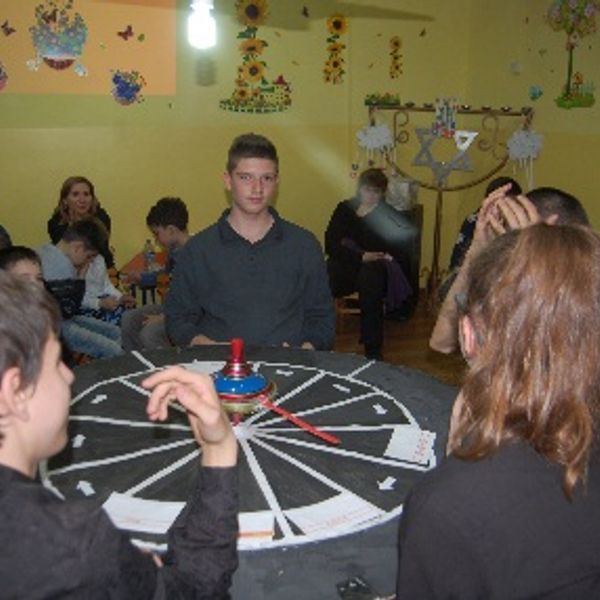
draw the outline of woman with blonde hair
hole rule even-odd
[[[397,598],[569,598],[600,598],[600,475],[596,443],[600,400],[600,237],[587,228],[540,224],[496,238],[470,265],[465,295],[459,299],[461,347],[470,367],[452,413],[447,459],[418,483],[408,498],[400,526]]]
[[[64,181],[61,187],[58,204],[47,224],[48,234],[53,244],[58,243],[68,226],[82,219],[95,217],[103,224],[110,236],[111,220],[107,212],[101,207],[96,195],[94,185],[88,178],[81,176],[71,176]],[[108,268],[114,266],[114,258],[108,244],[102,253]]]

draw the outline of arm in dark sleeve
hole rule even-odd
[[[354,241],[353,222],[352,210],[346,202],[339,203],[331,217],[325,233],[325,252],[329,258],[338,261],[358,265],[362,260],[362,252],[356,245],[350,246],[343,243],[344,239]]]
[[[231,585],[232,576],[237,567],[238,505],[238,484],[236,467],[225,468],[203,467],[191,498],[169,531],[169,549],[164,561],[164,566],[159,572],[159,577],[164,582],[165,598],[221,599],[229,598],[228,591]]]
[[[305,272],[304,296],[303,300],[304,312],[304,318],[302,332],[302,340],[310,342],[315,349],[326,350],[333,348],[335,333],[335,312],[325,264],[320,246],[315,238],[311,235],[304,252],[303,261]]]
[[[466,536],[470,533],[457,531],[451,521],[451,517],[423,506],[411,511],[410,497],[406,504],[400,523],[398,550],[398,566],[396,592],[398,600],[430,600],[446,598],[459,598],[463,600],[471,600],[488,597],[482,579],[482,571],[477,560],[470,548]]]
[[[201,332],[201,323],[204,312],[201,305],[201,300],[198,296],[195,278],[200,276],[194,265],[194,257],[183,248],[178,254],[177,263],[170,285],[169,291],[165,300],[164,311],[167,334],[173,343],[182,347],[188,346],[193,338]]]

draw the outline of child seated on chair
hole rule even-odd
[[[43,287],[6,272],[0,272],[0,412],[2,419],[0,434],[0,539],[10,542],[10,552],[6,548],[0,556],[0,578],[3,598],[69,598],[158,599],[227,598],[232,575],[237,566],[237,442],[209,376],[174,367],[155,373],[141,384],[151,393],[145,412],[151,421],[165,421],[170,400],[176,399],[185,407],[195,439],[202,447],[193,494],[169,531],[169,550],[162,558],[140,550],[131,544],[126,534],[117,530],[101,507],[93,507],[88,501],[63,501],[36,481],[39,463],[62,451],[68,439],[67,427],[73,374],[60,359],[60,313],[56,303]],[[145,409],[140,405],[140,419]]]
[[[168,256],[165,270],[169,277],[175,265],[177,252],[185,245],[189,238],[188,229],[188,213],[186,205],[180,198],[166,197],[159,200],[150,210],[146,218],[146,222],[157,243],[168,252]],[[162,305],[150,304],[125,312],[122,319],[122,341],[124,350],[136,350],[151,349],[171,346],[166,332]]]
[[[79,314],[86,284],[82,274],[89,264],[106,244],[106,240],[102,227],[93,219],[83,219],[68,226],[57,244],[48,243],[39,248],[38,253],[41,259],[43,277],[50,292],[58,299],[64,319],[61,329],[63,340],[70,351],[86,354],[95,358],[107,358],[122,354],[120,329],[116,326],[91,317]]]

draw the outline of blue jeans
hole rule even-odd
[[[121,346],[121,335],[119,327],[92,317],[81,315],[77,315],[62,322],[61,332],[65,343],[70,350],[87,354],[95,358],[108,358],[120,355],[124,352]]]

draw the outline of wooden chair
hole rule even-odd
[[[335,298],[336,325],[337,331],[342,331],[345,318],[349,315],[360,316],[360,308],[358,302],[358,292],[354,292],[342,297]]]

